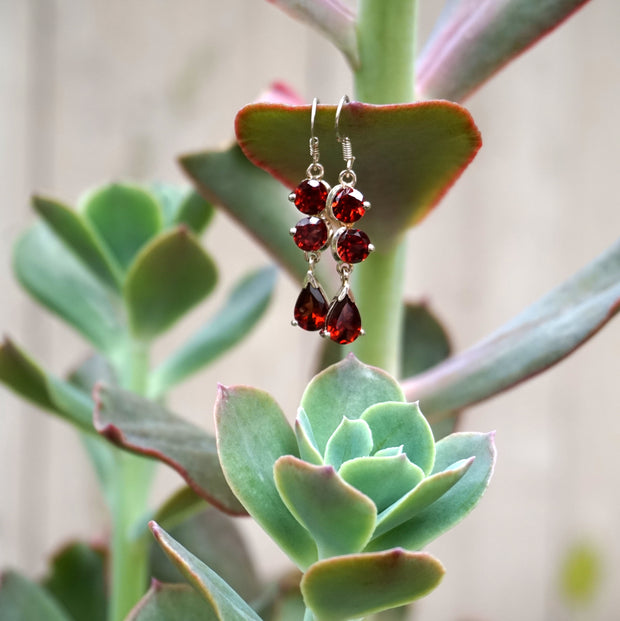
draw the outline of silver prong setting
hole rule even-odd
[[[289,234],[292,236],[294,236],[295,235],[297,231],[296,227],[291,227],[289,230]]]
[[[363,204],[365,211],[369,211],[371,208],[371,204],[369,201],[365,200],[364,202],[363,200]]]
[[[289,201],[294,202],[296,196],[295,192],[291,192],[290,194],[289,192],[288,199]]]

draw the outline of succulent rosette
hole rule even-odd
[[[407,403],[399,384],[385,372],[362,364],[352,355],[316,376],[304,392],[293,431],[280,407],[269,394],[249,387],[221,387],[216,409],[218,451],[225,477],[234,493],[249,512],[305,574],[301,584],[304,600],[316,619],[332,620],[357,618],[412,601],[433,589],[440,581],[444,571],[440,562],[421,548],[461,520],[478,503],[490,480],[495,460],[493,434],[456,433],[435,442],[433,434],[417,403]]]

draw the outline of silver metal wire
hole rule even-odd
[[[317,107],[319,103],[319,99],[315,97],[312,103],[310,124],[311,126],[311,136],[309,142],[310,155],[312,158],[314,164],[318,163],[320,158],[319,147],[319,139],[315,135],[315,122],[317,110]]]
[[[342,146],[343,159],[346,163],[346,169],[350,171],[356,158],[353,155],[351,141],[349,137],[341,134],[339,124],[340,126],[340,118],[343,107],[346,103],[350,103],[349,97],[345,94],[341,99],[336,110],[335,123],[335,129],[338,142],[340,142]]]

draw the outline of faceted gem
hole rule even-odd
[[[309,252],[317,251],[324,247],[328,238],[328,229],[325,221],[320,218],[314,217],[308,217],[299,221],[295,227],[293,237],[295,244],[302,250]]]
[[[347,294],[341,301],[337,299],[333,301],[326,318],[325,323],[325,328],[332,340],[340,344],[349,344],[356,340],[362,330],[360,313],[355,304]]]
[[[325,182],[317,179],[305,179],[295,188],[293,202],[299,211],[307,215],[316,215],[322,211],[325,207],[328,194],[329,188]]]
[[[362,218],[366,210],[364,203],[364,198],[361,192],[352,187],[344,186],[336,192],[332,200],[331,208],[334,216],[337,220],[346,223],[352,223]]]
[[[297,299],[294,309],[294,317],[297,324],[305,330],[312,331],[323,329],[325,325],[325,320],[328,310],[328,303],[321,289],[309,283],[302,289]]]
[[[362,231],[358,229],[347,229],[340,234],[336,245],[336,251],[339,258],[346,263],[358,263],[364,261],[369,255],[371,246],[369,237]]]

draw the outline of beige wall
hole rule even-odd
[[[233,113],[274,79],[286,79],[306,97],[335,102],[351,85],[345,66],[336,51],[262,0],[142,0],[0,0],[0,312],[0,326],[60,374],[88,349],[68,329],[39,310],[14,283],[10,271],[10,247],[17,234],[32,218],[27,199],[33,190],[44,191],[72,203],[84,188],[113,178],[180,180],[174,155],[222,143],[231,137]],[[620,3],[598,0],[467,102],[483,133],[484,147],[471,168],[430,218],[411,234],[407,290],[412,298],[427,296],[453,332],[457,349],[474,343],[609,246],[620,232],[620,212],[617,185],[620,157],[620,125],[617,120],[620,91]],[[620,321],[615,322],[557,369],[468,413],[464,426],[477,430],[497,429],[499,460],[492,486],[477,511],[460,526],[429,547],[449,569],[442,587],[420,605],[418,620],[559,621],[572,618],[557,600],[556,576],[559,560],[569,543],[586,536],[602,549],[607,579],[596,607],[582,617],[602,621],[618,619],[620,560],[617,452],[620,441],[620,398],[618,394]],[[0,400],[0,566],[12,565],[37,575],[47,554],[69,536],[95,537],[105,532],[105,513],[75,434],[66,426],[39,413],[2,389]],[[306,334],[286,328],[296,287],[282,278],[273,310],[246,344],[176,392],[172,401],[176,411],[209,427],[215,382],[253,384],[273,393],[291,415],[311,367]],[[218,300],[236,276],[267,258],[222,216],[206,238],[206,244],[226,268]],[[161,356],[212,311],[213,303],[199,310],[157,349]],[[285,566],[281,554],[249,524],[266,569]],[[174,473],[161,472],[156,498],[162,497],[179,482]],[[439,2],[427,0],[420,2],[427,23]]]

